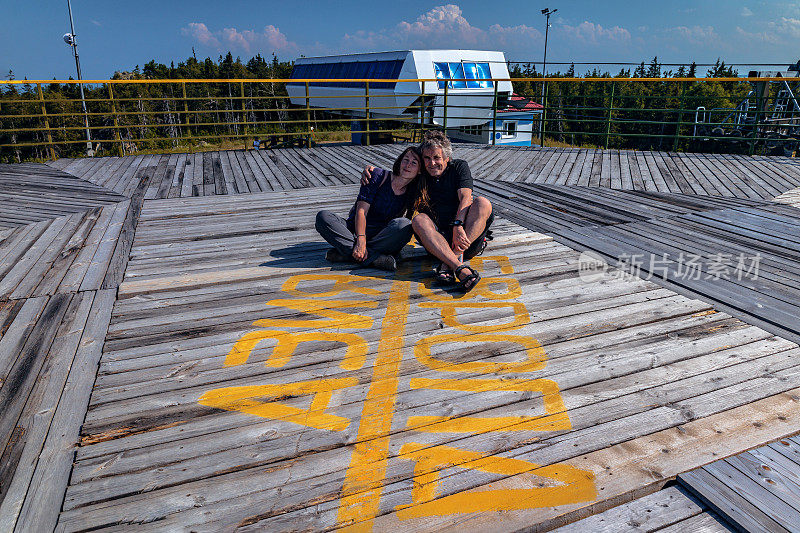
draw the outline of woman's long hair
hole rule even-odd
[[[415,212],[421,212],[429,207],[429,200],[426,176],[424,169],[424,164],[421,152],[417,146],[409,146],[398,156],[394,163],[392,170],[395,175],[399,175],[401,162],[407,153],[411,152],[417,157],[420,169],[420,172],[413,182],[408,187],[413,187],[409,192],[407,199],[406,218],[412,218]]]

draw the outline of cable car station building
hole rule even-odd
[[[455,50],[407,50],[296,59],[291,78],[299,81],[287,83],[287,88],[292,104],[325,111],[352,119],[352,142],[362,145],[367,127],[362,121],[369,114],[369,119],[398,120],[445,128],[453,139],[471,142],[491,143],[494,131],[494,144],[530,145],[533,125],[541,109],[516,109],[513,117],[505,113],[514,92],[504,54],[497,51]],[[343,80],[385,80],[372,82]],[[337,80],[344,81],[303,81],[299,80]],[[497,110],[492,108],[497,96]]]

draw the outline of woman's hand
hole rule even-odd
[[[455,254],[460,254],[466,250],[471,244],[465,230],[462,225],[452,227],[453,228],[452,249]]]
[[[355,244],[353,248],[352,256],[354,260],[358,262],[362,262],[366,259],[367,255],[366,246],[366,237],[362,235],[356,238]]]
[[[367,186],[370,181],[372,176],[372,172],[374,171],[376,167],[370,165],[366,166],[362,174],[361,181],[361,185],[365,186],[366,184]]]

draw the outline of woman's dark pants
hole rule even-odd
[[[387,226],[375,234],[367,236],[367,257],[361,264],[365,266],[370,265],[378,256],[383,254],[396,256],[410,240],[412,236],[411,221],[405,218],[397,218],[390,221]],[[330,211],[324,210],[317,213],[315,227],[319,234],[332,246],[346,257],[351,257],[356,238],[353,232],[348,229],[346,221],[341,217]]]

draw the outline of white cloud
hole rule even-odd
[[[377,31],[360,31],[346,34],[342,40],[342,48],[348,51],[371,51],[383,49],[396,49],[400,47],[413,48],[528,48],[543,41],[542,33],[534,28],[526,25],[506,26],[495,24],[485,28],[472,25],[464,16],[460,6],[449,4],[435,7],[411,22],[401,21],[394,28]]]
[[[490,42],[496,43],[501,48],[514,46],[521,41],[529,43],[534,43],[543,42],[543,36],[539,31],[529,26],[523,25],[505,27],[494,23],[488,30]]]
[[[600,44],[604,41],[619,42],[623,42],[630,41],[631,35],[628,30],[619,26],[615,26],[610,28],[605,28],[599,24],[597,24],[587,21],[585,21],[576,26],[563,25],[560,29],[561,33],[565,34],[569,39],[592,45]]]
[[[735,30],[738,42],[742,45],[747,46],[760,46],[766,44],[770,44],[774,45],[783,41],[774,31],[760,32],[750,32],[742,28],[737,26]]]
[[[473,26],[463,17],[460,7],[452,4],[435,7],[426,13],[418,17],[414,23],[400,22],[397,29],[406,39],[428,42],[450,42],[454,39],[468,47],[475,46],[485,40],[486,35],[485,31]]]
[[[697,45],[706,45],[720,41],[720,37],[713,26],[691,26],[693,27],[682,26],[676,27],[667,29],[666,32],[676,39],[685,43]]]
[[[219,48],[220,44],[219,40],[215,37],[205,24],[192,22],[188,24],[188,27],[181,29],[182,34],[189,36],[201,44],[211,47]]]
[[[740,13],[740,16],[744,17],[748,17],[753,16],[754,13],[747,7],[743,6]]]
[[[270,52],[296,53],[298,49],[297,45],[289,40],[278,28],[272,25],[266,25],[261,32],[249,30],[238,30],[234,28],[226,28],[216,31],[211,31],[205,24],[193,22],[181,30],[183,34],[189,36],[202,45],[221,50],[226,49],[233,51],[241,50],[247,53]]]
[[[780,21],[776,23],[770,23],[770,27],[779,33],[795,38],[800,37],[800,19],[794,18],[782,17]]]
[[[102,27],[102,24],[98,21],[94,19],[91,19],[90,22],[94,25],[98,27]]]
[[[270,25],[259,31],[228,28],[213,31],[201,22],[194,22],[181,29],[182,33],[202,45],[219,50],[238,50],[248,54],[275,52],[284,57],[295,57],[301,55],[354,53],[387,50],[444,48],[503,50],[509,60],[531,60],[541,54],[544,38],[544,31],[526,24],[510,25],[480,21],[468,20],[460,6],[455,4],[438,5],[416,17],[400,21],[392,26],[345,33],[338,42],[325,45],[318,43],[303,43],[302,46],[291,40],[276,27]],[[573,26],[560,18],[555,18],[550,32],[551,43],[564,59],[576,54],[582,55],[589,46],[603,52],[623,54],[634,44],[630,30],[617,25],[606,27],[588,20]],[[653,28],[639,27],[637,35],[649,33]]]
[[[786,39],[795,39],[800,38],[800,19],[788,17],[782,17],[778,22],[769,22],[766,26],[766,30],[752,32],[737,26],[735,30],[740,44],[747,47],[762,46],[766,44],[785,46]]]

